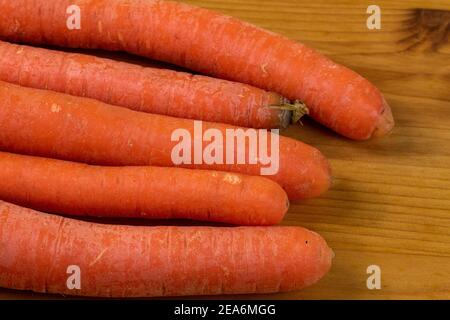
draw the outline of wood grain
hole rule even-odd
[[[331,273],[316,285],[301,292],[260,296],[247,296],[238,298],[310,299],[450,299],[450,20],[450,1],[334,1],[262,0],[188,0],[189,3],[217,10],[243,19],[310,45],[337,61],[357,71],[375,83],[384,93],[393,110],[397,125],[391,137],[380,140],[365,142],[353,142],[340,137],[309,120],[304,120],[304,126],[293,126],[284,133],[318,147],[331,161],[335,180],[332,189],[321,198],[293,204],[284,224],[305,226],[322,234],[337,253]],[[373,264],[379,265],[382,272],[382,290],[367,290],[366,285],[366,267]],[[366,8],[370,3],[381,6],[381,30],[367,30],[366,25]],[[2,290],[0,298],[42,298],[47,296]]]

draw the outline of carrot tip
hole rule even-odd
[[[379,138],[377,137],[382,137],[390,134],[392,131],[394,127],[395,123],[390,106],[389,106],[384,98],[383,99],[383,104],[384,108],[377,121],[374,132],[373,131],[372,137]]]

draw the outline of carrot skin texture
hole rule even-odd
[[[0,81],[0,150],[16,153],[47,157],[99,165],[148,165],[170,167],[175,165],[172,159],[172,151],[179,141],[172,141],[172,135],[176,130],[185,129],[194,140],[194,120],[174,118],[160,115],[148,114],[106,104],[92,99],[77,97],[50,91],[27,88]],[[325,157],[315,148],[293,139],[279,136],[279,162],[277,174],[265,176],[279,183],[286,191],[291,200],[295,200],[317,196],[329,189],[331,176],[329,164]],[[256,164],[236,164],[236,153],[239,149],[235,148],[234,152],[235,158],[234,164],[208,164],[204,162],[200,164],[181,164],[182,167],[234,172],[252,175],[261,175],[261,168],[269,166],[262,164],[262,159],[258,159]],[[219,130],[224,138],[227,130],[240,128],[229,125],[214,123],[202,122],[203,132],[213,128]],[[224,156],[228,151],[225,137],[223,143]],[[247,161],[249,156],[249,146],[246,142],[245,151]],[[276,137],[275,134],[269,133],[270,140]],[[270,143],[267,154],[272,154]],[[203,152],[209,144],[203,143]]]
[[[78,96],[96,99],[106,103],[125,107],[138,111],[215,122],[227,123],[244,127],[263,128],[280,128],[289,125],[289,112],[271,107],[283,105],[285,99],[277,94],[243,84],[197,75],[156,68],[147,68],[127,63],[81,54],[63,52],[7,43],[0,41],[0,80],[32,88],[51,90]]]
[[[7,40],[34,43],[48,43],[62,46],[119,50],[183,66],[192,70],[222,78],[250,84],[271,91],[277,92],[290,99],[301,99],[307,104],[314,119],[348,138],[363,140],[388,134],[394,126],[392,114],[380,91],[366,79],[349,69],[330,60],[309,47],[239,20],[219,13],[181,3],[168,1],[112,0],[107,2],[91,0],[78,1],[70,0],[56,0],[51,3],[33,0],[0,0],[0,37]],[[81,7],[81,23],[83,27],[79,30],[68,30],[66,26],[66,8],[73,3]],[[34,13],[39,9],[41,20]],[[135,21],[146,21],[142,25]]]
[[[266,293],[299,290],[316,282],[326,274],[331,266],[333,253],[322,237],[315,233],[299,227],[245,227],[225,228],[203,227],[147,227],[95,224],[42,213],[0,201],[0,286],[13,289],[84,296],[109,297],[137,297],[207,295],[247,293]],[[67,288],[67,267],[77,265],[81,271],[81,290],[71,290]]]
[[[19,155],[0,152],[0,199],[42,211],[72,215],[166,219],[172,218],[198,220],[243,225],[277,225],[283,218],[289,206],[287,195],[279,185],[267,178],[214,171],[156,167],[101,167],[50,159]]]

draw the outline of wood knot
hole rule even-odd
[[[450,11],[423,9],[415,9],[411,21],[409,19],[408,28],[414,35],[408,39],[411,43],[407,50],[424,51],[430,51],[428,50],[436,51],[444,45],[448,44],[450,29]]]

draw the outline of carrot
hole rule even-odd
[[[205,144],[196,137],[195,121],[158,115],[142,113],[123,108],[105,104],[96,100],[72,96],[50,91],[26,88],[0,81],[0,150],[25,154],[104,165],[139,165],[172,166],[176,164],[188,168],[206,169],[235,172],[253,175],[260,175],[263,168],[271,168],[273,175],[266,176],[280,184],[292,200],[318,196],[330,187],[330,170],[327,160],[317,149],[293,139],[279,136],[279,148],[272,149],[272,141],[276,141],[279,135],[268,133],[270,142],[264,145],[262,138],[257,142],[268,148],[268,154],[273,156],[272,165],[266,165],[266,160],[260,157],[252,158],[250,139],[246,139],[245,144],[238,145],[237,139],[226,140],[227,132],[240,128],[223,124],[202,122],[203,132],[213,129],[221,134],[223,141],[217,143],[223,151],[223,156],[210,163],[206,161],[177,163],[173,161],[172,153],[181,142],[177,140],[172,141],[172,134],[182,129],[198,144],[202,143],[199,149],[205,154],[213,142]],[[239,163],[239,147],[245,154],[244,163]],[[227,162],[225,158],[227,152],[235,158]],[[263,135],[267,130],[248,129]],[[189,144],[189,149],[195,149],[195,145]],[[254,159],[254,165],[249,161]]]
[[[0,201],[0,286],[13,289],[86,296],[109,297],[138,297],[204,295],[247,293],[264,293],[299,290],[316,282],[330,270],[333,253],[322,237],[315,233],[299,227],[239,227],[231,228],[197,227],[147,227],[95,224],[42,213]],[[77,271],[80,276],[78,284],[67,280],[72,275],[77,276]],[[72,283],[71,289],[67,287],[67,282]]]
[[[314,119],[347,137],[360,140],[388,134],[394,126],[391,110],[379,90],[367,80],[345,67],[333,62],[307,46],[233,18],[204,9],[176,2],[165,1],[113,0],[109,1],[83,0],[55,0],[51,2],[39,0],[0,0],[0,37],[7,40],[35,43],[47,43],[62,46],[119,50],[183,66],[201,73],[250,84],[271,91],[277,92],[290,99],[301,99],[307,104]],[[81,11],[81,29],[69,30],[66,25],[68,17],[66,11],[69,5],[77,4]]]
[[[290,124],[291,112],[286,109],[294,107],[278,94],[265,91],[248,85],[197,75],[156,68],[145,68],[140,66],[92,56],[17,45],[0,41],[0,80],[35,88],[52,90],[69,94],[97,99],[110,104],[126,107],[134,110],[177,117],[227,123],[246,127],[263,128],[283,128]]]
[[[169,218],[190,219],[246,225],[273,225],[281,221],[289,206],[287,195],[279,185],[268,179],[261,177],[202,170],[193,170],[178,168],[142,167],[100,167],[49,159],[18,155],[0,152],[0,199],[44,211],[74,215],[121,217],[136,217],[165,219]]]

